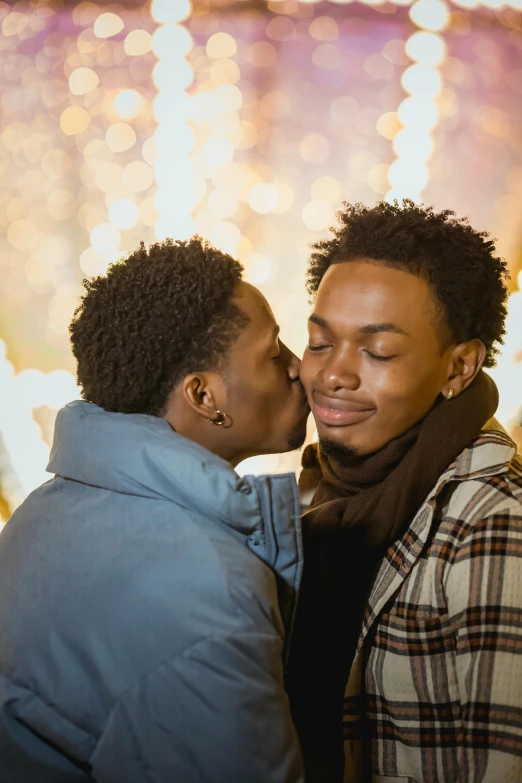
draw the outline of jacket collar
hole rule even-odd
[[[431,526],[438,496],[449,482],[458,482],[498,475],[506,472],[516,452],[516,446],[498,423],[493,420],[488,422],[475,440],[466,448],[459,455],[440,477],[422,505],[404,536],[389,547],[380,568],[370,596],[358,644],[360,650],[369,632],[384,606],[396,592],[410,572],[425,546]]]

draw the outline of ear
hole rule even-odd
[[[192,412],[206,420],[214,420],[219,409],[217,398],[223,399],[223,391],[220,387],[220,381],[217,375],[213,373],[196,373],[185,376],[179,385],[179,395],[184,403]]]
[[[452,391],[455,396],[468,387],[473,381],[480,370],[486,357],[486,349],[482,341],[476,339],[459,344],[450,351],[448,374],[447,381],[441,391],[445,397]]]

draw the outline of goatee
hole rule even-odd
[[[357,449],[353,447],[344,445],[332,440],[320,438],[319,443],[320,451],[325,457],[341,465],[352,463],[361,457],[361,455]]]

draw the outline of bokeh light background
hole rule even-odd
[[[160,0],[119,3],[26,0],[15,3],[0,2],[0,167],[2,174],[0,193],[0,518],[5,520],[31,489],[49,477],[45,470],[57,408],[78,396],[67,328],[81,292],[81,279],[105,272],[109,264],[145,241],[198,233],[244,262],[248,279],[264,290],[281,324],[284,340],[298,353],[304,348],[308,307],[303,275],[310,243],[326,234],[343,200],[364,202],[409,197],[468,215],[475,226],[493,233],[512,273],[508,338],[497,369],[492,372],[501,390],[500,420],[512,430],[522,402],[522,99],[522,1],[426,0],[371,3],[237,0]],[[252,459],[243,469],[276,471],[297,468],[295,455]]]

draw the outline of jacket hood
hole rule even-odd
[[[227,462],[201,446],[174,432],[165,420],[146,415],[107,412],[91,403],[76,400],[60,410],[56,420],[54,440],[47,471],[64,478],[120,493],[152,498],[170,500],[212,519],[218,519],[247,535],[258,526],[261,513],[261,502],[258,483],[263,481],[252,476],[240,477]],[[281,477],[292,495],[295,478],[290,474]]]

